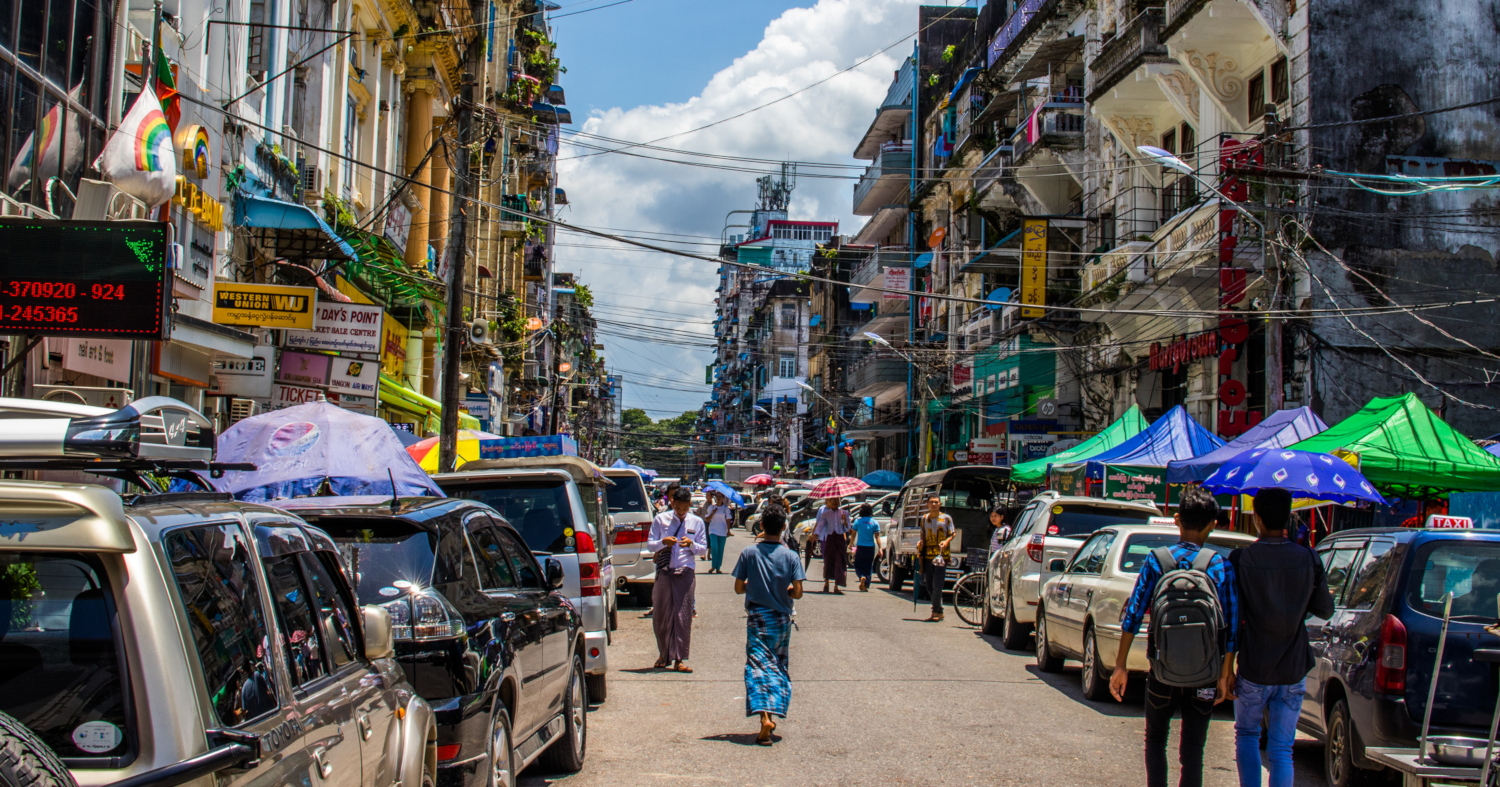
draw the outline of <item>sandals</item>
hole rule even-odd
[[[692,669],[682,662],[678,662],[675,666],[671,668],[674,671],[682,673],[693,673]]]
[[[763,722],[761,731],[756,740],[757,744],[763,746],[772,746],[772,740],[771,736],[777,726],[774,720],[769,720],[769,727]]]

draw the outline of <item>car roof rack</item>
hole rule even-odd
[[[212,421],[194,408],[176,399],[157,396],[140,399],[116,410],[93,414],[65,414],[54,407],[37,406],[32,413],[21,412],[14,400],[0,403],[12,415],[32,415],[36,417],[7,417],[0,433],[0,458],[31,459],[194,460],[211,461],[217,444]]]

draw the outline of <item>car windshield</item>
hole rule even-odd
[[[119,768],[126,764],[133,723],[126,713],[121,665],[117,654],[113,603],[104,570],[96,558],[85,554],[0,552],[0,708],[32,730],[72,767]]]
[[[405,522],[383,519],[364,520],[330,517],[317,520],[316,524],[331,536],[336,543],[346,572],[354,581],[360,604],[381,604],[399,596],[405,588],[431,586],[436,558],[436,538],[434,534]]]
[[[470,483],[445,483],[444,491],[452,496],[480,501],[500,512],[519,532],[534,553],[543,554],[563,552],[568,536],[564,531],[573,528],[573,518],[566,481],[532,481],[525,483],[498,484],[494,482],[477,481]]]
[[[1417,611],[1436,617],[1443,616],[1444,594],[1451,592],[1453,596],[1451,616],[1480,618],[1494,620],[1500,613],[1497,609],[1497,597],[1500,593],[1500,543],[1456,539],[1428,543],[1421,547],[1413,563],[1412,575],[1408,585],[1408,603]]]
[[[1126,574],[1138,574],[1145,557],[1154,549],[1175,544],[1181,540],[1177,535],[1161,533],[1149,534],[1131,535],[1122,553],[1117,573]],[[1211,540],[1204,546],[1227,559],[1230,553],[1241,545],[1221,543]]]
[[[1084,504],[1069,504],[1063,503],[1052,506],[1052,515],[1047,524],[1046,536],[1078,537],[1089,535],[1106,526],[1122,524],[1144,524],[1155,514],[1151,512]]]
[[[650,513],[650,507],[644,486],[639,477],[631,475],[608,476],[615,484],[606,488],[607,505],[611,513]]]

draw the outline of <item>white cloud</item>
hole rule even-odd
[[[826,78],[914,33],[917,0],[821,0],[811,7],[790,9],[769,24],[759,45],[713,76],[698,95],[682,103],[596,111],[581,127],[584,132],[620,140],[647,141],[700,127],[766,103]],[[587,151],[565,144],[560,155],[560,181],[574,204],[561,218],[583,226],[718,237],[729,211],[754,208],[757,174],[683,165],[617,154],[569,159]],[[785,101],[702,131],[664,141],[660,145],[707,153],[763,158],[855,164],[850,155],[911,46],[909,38],[853,70]],[[713,264],[655,253],[561,246],[557,255],[559,270],[575,271],[591,286],[602,315],[612,307],[653,310],[672,319],[712,320],[717,271]],[[608,363],[626,373],[625,405],[677,412],[698,408],[707,393],[674,392],[631,385],[632,372],[645,372],[701,385],[703,369],[713,352],[619,338],[604,336]],[[852,180],[801,177],[792,196],[792,218],[839,221],[842,233],[851,234],[864,220],[851,215]],[[561,233],[560,242],[604,245],[570,233]],[[661,323],[673,328],[690,328],[711,336],[708,326]],[[693,247],[716,257],[716,248]]]

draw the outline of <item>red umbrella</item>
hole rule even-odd
[[[776,482],[774,478],[767,474],[756,474],[746,479],[742,482],[744,485],[757,486],[773,486]]]
[[[869,485],[857,478],[851,477],[834,477],[820,482],[813,487],[808,496],[814,498],[824,498],[845,497],[868,489]]]

